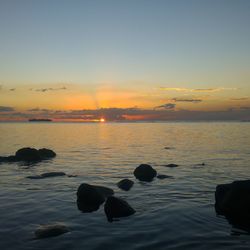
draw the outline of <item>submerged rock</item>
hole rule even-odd
[[[215,208],[217,213],[226,217],[229,221],[233,225],[249,231],[250,229],[250,180],[246,180],[242,181],[235,181],[230,184],[221,184],[216,187],[215,196]]]
[[[128,179],[124,179],[120,181],[117,183],[117,185],[118,187],[123,190],[128,191],[131,189],[134,183],[134,182]]]
[[[43,160],[52,158],[56,156],[56,153],[53,151],[52,150],[43,148],[38,150],[34,148],[24,147],[26,148],[22,148],[16,151],[15,155],[13,155],[5,157],[0,157],[0,163],[3,162],[10,162],[8,163],[15,162],[21,162],[19,161],[28,162],[38,162]]]
[[[173,178],[173,176],[171,176],[163,174],[161,174],[157,175],[157,178],[160,179]]]
[[[155,176],[157,175],[157,171],[150,166],[151,165],[146,164],[142,164],[138,166],[134,171],[134,176],[141,181],[152,181]]]
[[[135,213],[136,211],[124,200],[123,199],[112,196],[111,196],[109,197],[108,197],[106,202],[104,206],[104,210],[106,215],[109,222],[113,222],[113,218],[126,217],[131,215]]]
[[[180,165],[174,164],[168,164],[163,166],[173,168],[175,167],[178,167]]]
[[[56,224],[51,224],[43,225],[39,226],[39,228],[35,230],[35,235],[37,239],[52,237],[58,236],[62,234],[66,233],[70,231],[68,227],[66,225],[58,223],[54,223]]]
[[[48,173],[44,173],[40,175],[31,176],[27,176],[26,178],[33,179],[40,179],[52,177],[63,176],[67,175],[63,172],[46,172]]]
[[[107,197],[114,194],[114,191],[111,189],[106,187],[90,185],[91,184],[82,183],[79,187],[77,191],[77,203],[78,209],[82,211],[83,212],[92,212],[98,210],[100,206],[105,200]]]

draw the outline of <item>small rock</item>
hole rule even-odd
[[[31,148],[27,147],[28,148],[22,148],[17,151],[16,150],[15,156],[18,161],[34,162],[39,161],[42,159],[39,153],[35,148]]]
[[[35,230],[35,234],[36,238],[40,239],[43,238],[53,237],[58,236],[62,234],[66,233],[70,231],[68,227],[66,225],[58,223],[54,224],[42,225],[37,229]]]
[[[138,166],[134,171],[134,176],[141,181],[148,181],[148,182],[153,180],[153,178],[157,175],[157,171],[150,166],[151,165],[146,164],[142,164]]]
[[[134,183],[134,182],[128,179],[124,179],[120,181],[117,183],[117,185],[118,187],[123,190],[128,191],[131,189]]]
[[[157,175],[157,178],[160,179],[173,178],[173,176],[166,175],[162,174]]]
[[[41,149],[39,149],[38,152],[41,158],[43,159],[47,159],[52,158],[56,156],[56,153],[53,151],[49,149],[43,148]]]
[[[163,166],[173,168],[180,166],[176,164],[168,164]]]
[[[49,173],[44,173],[40,175],[31,176],[27,176],[26,178],[33,179],[40,179],[52,177],[63,176],[67,175],[63,172],[47,172]]]
[[[135,210],[124,200],[123,199],[112,196],[111,196],[109,197],[108,197],[106,202],[104,206],[104,210],[106,215],[109,222],[113,222],[113,218],[126,217],[131,215],[135,213]]]

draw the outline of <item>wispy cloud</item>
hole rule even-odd
[[[0,106],[0,112],[11,112],[16,110],[12,107],[4,106]]]
[[[232,98],[229,100],[238,101],[242,101],[250,99],[247,97],[243,97],[241,98]]]
[[[203,101],[200,99],[190,99],[184,98],[186,99],[182,98],[172,98],[171,100],[175,102],[185,102],[198,103]]]
[[[175,108],[176,104],[170,103],[166,103],[168,104],[159,105],[161,106],[156,106],[155,109],[162,109],[171,110]]]
[[[160,90],[169,91],[186,92],[217,92],[225,90],[237,90],[237,88],[226,88],[222,87],[218,88],[201,88],[197,89],[185,88],[180,88],[164,87],[160,87]]]
[[[51,110],[47,109],[33,108],[34,109],[29,109],[26,111],[35,112],[48,112]]]
[[[55,91],[64,90],[68,89],[65,87],[60,87],[58,88],[47,88],[33,89],[31,87],[30,91],[44,92],[51,91]]]

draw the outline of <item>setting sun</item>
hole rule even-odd
[[[101,117],[100,122],[105,122],[105,120],[106,119],[102,118]]]

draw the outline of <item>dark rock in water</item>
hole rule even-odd
[[[49,149],[43,148],[41,149],[39,149],[38,152],[41,158],[44,159],[54,158],[56,155],[57,154],[53,151]]]
[[[134,182],[128,179],[124,179],[120,181],[117,183],[117,185],[118,187],[123,190],[128,191],[131,189],[134,183]]]
[[[34,162],[42,160],[42,159],[38,151],[34,148],[30,148],[26,147],[28,148],[23,148],[18,150],[17,152],[16,150],[15,156],[18,161]]]
[[[168,164],[163,166],[173,168],[175,167],[178,167],[180,165],[174,164]]]
[[[105,198],[109,196],[114,194],[113,190],[112,189],[100,186],[96,186],[84,183],[79,186],[79,187],[77,191],[77,203],[78,209],[82,211],[83,212],[92,212],[98,210],[100,206],[105,200]]]
[[[166,175],[162,174],[157,175],[157,178],[160,179],[173,178],[173,176]]]
[[[171,149],[175,149],[172,147],[164,147],[164,149],[170,150]]]
[[[53,151],[49,149],[45,149],[45,148],[37,150],[38,149],[33,148],[25,147],[27,148],[22,148],[17,151],[16,152],[14,156],[0,157],[0,163],[5,162],[11,163],[12,162],[21,162],[21,161],[29,163],[37,162],[55,157],[56,155],[57,154]]]
[[[216,187],[215,198],[215,209],[218,214],[223,215],[227,218],[229,222],[235,226],[245,230],[250,231],[250,180],[245,180],[243,181],[235,181],[230,184],[221,184]]]
[[[68,175],[66,176],[70,178],[73,177],[77,177],[77,175],[72,174],[70,174]]]
[[[63,172],[47,172],[49,173],[44,173],[40,175],[30,176],[29,176],[26,178],[33,179],[41,179],[51,177],[63,176],[67,175]]]
[[[142,164],[138,166],[134,171],[134,176],[141,181],[152,181],[155,176],[157,175],[157,171],[150,166],[151,165],[146,164]]]
[[[106,215],[109,222],[113,222],[113,218],[126,217],[131,215],[135,213],[135,210],[125,201],[120,198],[114,197],[115,196],[112,196],[108,197],[106,202],[104,206],[104,210]]]
[[[58,236],[62,234],[66,233],[70,231],[68,227],[66,225],[57,223],[55,224],[41,225],[36,231],[35,229],[35,234],[36,238],[40,239],[43,238],[53,237]]]

